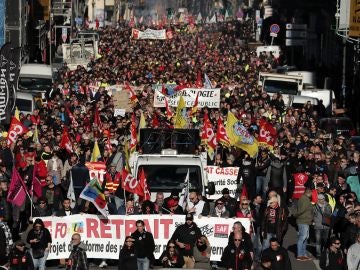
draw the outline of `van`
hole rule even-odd
[[[52,70],[50,65],[31,63],[33,64],[26,64],[22,65],[20,70],[18,84],[18,91],[23,92],[30,93],[34,96],[39,96],[44,94],[51,89],[53,81]]]
[[[28,114],[32,114],[35,108],[34,98],[32,94],[28,93],[17,92],[16,95],[15,105],[18,109],[18,110],[26,115]]]

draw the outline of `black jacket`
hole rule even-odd
[[[48,229],[44,227],[44,223],[40,219],[36,219],[33,225],[33,229],[30,230],[27,237],[27,244],[28,242],[30,244],[32,249],[44,249],[48,247],[48,243],[51,243],[52,241],[51,235]],[[37,224],[41,224],[43,226],[42,227],[38,232],[35,228],[35,225]],[[29,241],[34,239],[38,239],[39,241],[35,243],[30,243],[31,242]]]
[[[12,270],[33,270],[34,268],[33,260],[31,255],[26,248],[25,248],[23,252],[14,247],[11,251],[9,255],[9,261],[10,265],[9,269]]]
[[[249,247],[248,247],[243,240],[237,248],[234,243],[229,244],[231,245],[226,246],[222,255],[221,260],[222,263],[226,270],[230,268],[234,270],[237,270],[250,269],[252,264],[252,260]]]
[[[185,248],[181,249],[180,250],[183,256],[193,256],[193,249],[197,241],[201,236],[202,234],[200,230],[197,225],[193,222],[191,227],[185,223],[177,227],[171,238],[173,240],[178,241],[185,244],[186,246]]]
[[[137,252],[137,257],[139,258],[143,258],[147,257],[149,259],[153,261],[154,257],[153,253],[155,249],[155,244],[153,236],[150,232],[145,231],[141,233],[137,230],[131,234],[131,238],[135,239],[135,245]]]
[[[346,265],[346,259],[344,253],[340,249],[336,252],[331,251],[330,249],[327,249],[323,251],[321,255],[319,264],[321,269],[326,270],[344,270],[347,268]]]
[[[270,262],[271,264],[270,270],[292,270],[291,263],[287,250],[282,247],[279,247],[278,250],[274,251],[273,249],[269,248],[265,249],[262,254],[261,258],[261,262]]]
[[[66,209],[62,208],[60,209],[56,212],[56,216],[58,217],[62,217],[66,216],[65,210]],[[76,208],[71,208],[70,213],[70,215],[74,215],[79,213],[78,209],[75,207]]]
[[[137,270],[137,255],[136,250],[134,247],[130,249],[124,248],[121,249],[119,255],[118,270],[125,270],[123,269],[130,270]]]
[[[69,257],[67,261],[67,265],[66,268],[68,270],[88,270],[89,268],[87,260],[87,257],[85,249],[85,245],[82,243],[81,243],[78,245],[73,247]]]

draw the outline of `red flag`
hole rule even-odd
[[[216,138],[217,142],[227,147],[231,146],[230,145],[230,140],[227,135],[225,127],[221,118],[219,116],[217,124],[217,129]]]
[[[149,191],[148,189],[147,182],[145,174],[144,169],[142,168],[138,177],[139,178],[139,182],[142,189],[144,193],[143,200],[150,200],[151,196]]]
[[[99,111],[99,108],[96,108],[95,111],[94,119],[94,123],[98,126],[98,128],[102,129],[102,124]]]
[[[134,193],[140,196],[144,196],[144,190],[141,186],[138,180],[131,175],[126,169],[123,169],[122,172],[122,188],[127,191],[133,193]]]
[[[11,122],[7,137],[7,143],[9,146],[16,142],[17,138],[21,135],[28,132],[28,130],[19,120],[14,117],[13,116]]]
[[[160,124],[157,113],[155,111],[152,116],[152,127],[156,128],[160,126]]]
[[[69,136],[68,132],[66,128],[65,129],[64,127],[63,132],[60,143],[60,148],[64,149],[69,153],[73,153],[73,147],[70,139]]]
[[[260,125],[260,127],[258,139],[259,144],[261,144],[270,148],[273,148],[274,145],[277,137],[277,132],[275,128],[269,123],[264,119],[260,119],[259,127]]]
[[[20,207],[24,203],[26,196],[26,187],[18,171],[14,168],[12,174],[10,185],[7,198],[7,201],[16,205]]]
[[[311,202],[312,204],[316,204],[318,200],[318,194],[316,189],[313,189],[312,192]]]
[[[248,194],[246,185],[244,183],[242,186],[242,190],[240,198],[246,198],[244,197],[248,198]]]
[[[136,150],[137,142],[138,144],[137,137],[137,132],[135,119],[135,115],[133,112],[132,117],[132,119],[130,129],[130,152],[134,152]]]
[[[166,113],[167,119],[171,119],[173,116],[174,115],[170,108],[168,104],[167,98],[165,96],[165,103]]]
[[[197,75],[197,79],[195,84],[197,88],[202,88],[203,86],[202,76],[200,71],[198,71]]]
[[[32,188],[33,192],[37,198],[43,197],[42,196],[42,185],[40,180],[36,177],[35,172],[37,171],[36,167],[37,167],[36,163],[34,166],[33,175],[32,184]]]
[[[130,99],[133,103],[137,103],[138,101],[138,99],[135,93],[131,87],[128,82],[125,82],[125,89],[129,91],[130,95]]]
[[[195,99],[194,104],[191,110],[191,116],[194,116],[196,113],[198,109],[198,101],[199,93],[198,91]]]
[[[162,87],[161,92],[163,95],[167,95],[167,90],[165,86],[163,84]]]
[[[74,128],[78,127],[79,124],[77,122],[74,117],[72,113],[69,109],[68,106],[65,106],[66,113],[67,113],[71,121],[73,127],[76,127]]]
[[[208,117],[208,115],[206,112],[204,115],[204,123],[203,128],[201,134],[201,140],[207,147],[208,152],[209,156],[213,158],[214,156],[214,152],[217,146],[216,136],[213,129],[212,125]]]

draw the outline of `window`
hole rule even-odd
[[[281,81],[269,80],[265,80],[264,83],[264,90],[269,93],[280,93],[284,94],[297,95],[298,91],[298,83],[296,82]]]
[[[32,105],[32,102],[33,101],[24,99],[18,98],[17,97],[15,104],[16,102],[16,107],[20,110],[18,111],[31,112],[33,111]]]
[[[41,78],[34,78],[24,77],[20,77],[19,79],[18,86],[20,91],[33,91],[31,90],[40,91],[45,91],[50,90],[52,85],[52,81],[51,79]]]
[[[200,168],[199,166],[179,165],[146,165],[138,167],[140,172],[143,167],[147,181],[148,187],[151,192],[164,191],[178,190],[180,191],[183,187],[184,181],[189,169],[190,188],[196,188],[200,191],[202,191],[202,181]]]

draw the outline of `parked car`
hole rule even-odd
[[[324,118],[320,119],[319,124],[319,129],[323,131],[328,135],[329,135],[334,138],[335,137],[342,135],[349,138],[349,137],[357,135],[356,134],[356,129],[355,129],[351,119],[347,117],[326,117],[328,118]]]

